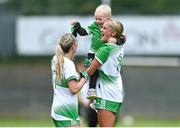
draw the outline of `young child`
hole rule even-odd
[[[88,26],[88,31],[81,27],[80,23],[76,20],[72,20],[72,24],[71,22],[72,28],[72,34],[76,37],[78,33],[81,36],[85,36],[91,34],[92,34],[91,44],[90,49],[88,53],[88,59],[85,59],[85,66],[89,67],[88,66],[93,59],[97,50],[105,43],[101,40],[101,29],[105,21],[111,20],[112,19],[111,12],[111,8],[107,5],[103,4],[105,5],[101,5],[96,8],[94,15],[95,20],[92,24]],[[96,98],[96,93],[95,89],[96,83],[98,76],[99,75],[97,69],[91,77],[90,76],[89,86],[89,90],[87,94],[87,98],[92,100]],[[117,39],[116,41],[117,43],[115,44],[120,44],[120,45],[124,43],[124,39],[123,42],[121,39]]]

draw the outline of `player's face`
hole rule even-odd
[[[96,14],[95,12],[95,17],[96,23],[100,26],[98,27],[102,28],[103,24],[105,24],[103,23],[109,19],[105,17],[102,13],[98,12]]]
[[[101,32],[102,36],[101,34],[101,40],[106,41],[108,41],[109,38],[112,37],[112,31],[109,26],[109,22],[105,22],[103,25],[102,29],[101,27]]]
[[[76,40],[75,40],[72,47],[73,47],[73,53],[76,53],[76,50],[78,45]]]

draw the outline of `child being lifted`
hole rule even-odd
[[[105,43],[101,40],[101,29],[105,21],[112,20],[111,9],[108,5],[103,4],[103,5],[98,6],[95,11],[94,16],[95,20],[92,24],[88,26],[88,30],[84,29],[77,20],[73,19],[71,23],[72,27],[72,34],[76,37],[78,33],[81,36],[92,35],[90,49],[88,53],[88,58],[85,59],[84,63],[85,67],[87,67],[92,63],[90,62],[94,59],[96,51]],[[92,100],[96,98],[96,90],[95,92],[96,82],[99,75],[97,69],[91,77],[90,75],[89,88],[87,95],[87,99],[88,99]],[[117,39],[111,41],[116,42],[117,45],[121,45],[124,44],[125,40],[126,39],[115,38]]]

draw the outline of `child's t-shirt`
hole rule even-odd
[[[88,27],[89,32],[92,34],[91,43],[90,49],[93,53],[97,53],[96,52],[104,43],[101,39],[101,32],[99,27],[95,21],[94,23],[93,23],[89,26]]]

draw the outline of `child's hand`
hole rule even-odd
[[[71,26],[71,31],[74,36],[77,37],[77,35],[78,31],[81,27],[80,23],[75,19],[74,18],[71,22],[72,28]]]
[[[92,59],[86,58],[85,58],[84,62],[84,66],[87,68],[91,65],[92,61]]]
[[[71,22],[71,25],[74,26],[79,22],[75,19],[74,18]]]
[[[117,42],[116,38],[110,37],[108,40],[108,42],[112,43],[116,43]]]

